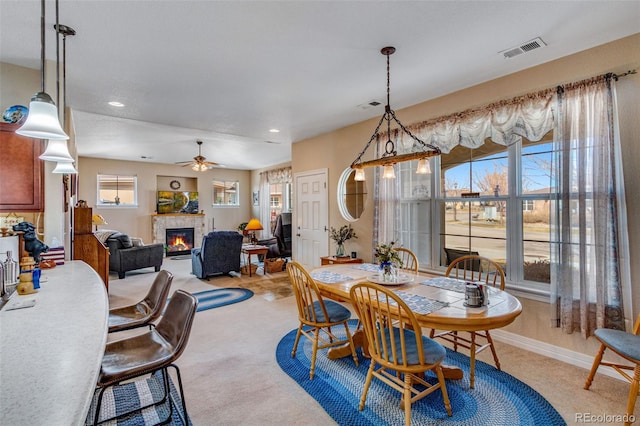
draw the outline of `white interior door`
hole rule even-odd
[[[299,173],[294,176],[296,190],[295,194],[296,206],[294,212],[294,225],[292,230],[295,255],[294,259],[308,269],[320,266],[320,257],[328,255],[329,246],[328,237],[328,196],[327,185],[328,169],[323,169]]]

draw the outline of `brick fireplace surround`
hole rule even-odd
[[[205,231],[205,214],[152,214],[152,229],[153,243],[161,243],[166,244],[166,229],[177,228],[194,228],[194,247],[200,247]]]

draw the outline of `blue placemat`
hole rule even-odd
[[[315,280],[325,283],[336,283],[349,281],[354,279],[346,275],[341,274],[329,271],[319,271],[315,271],[311,273],[311,277]]]
[[[359,264],[352,266],[352,268],[362,270],[373,272],[377,272],[380,270],[380,266],[376,264],[364,263],[363,264]]]
[[[432,278],[421,282],[421,284],[426,285],[432,286],[460,293],[464,293],[465,291],[466,282],[461,280],[456,279],[447,277],[438,277]]]
[[[418,314],[425,315],[450,305],[446,302],[444,302],[418,295],[402,291],[395,291],[395,294],[399,296],[408,306],[412,311]],[[394,306],[397,304],[393,301],[389,303]],[[384,302],[384,299],[380,300]]]

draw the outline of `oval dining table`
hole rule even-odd
[[[385,284],[411,302],[409,305],[422,327],[440,330],[463,331],[478,331],[496,329],[509,325],[520,315],[522,308],[520,301],[508,292],[492,287],[488,288],[489,305],[480,307],[465,307],[464,280],[456,283],[454,279],[426,273],[414,274],[401,270],[398,275],[402,284]],[[335,264],[312,269],[310,272],[323,296],[341,302],[350,302],[350,288],[359,282],[368,281],[380,284],[378,266],[371,264]],[[462,370],[456,367],[442,366],[447,379],[459,379],[463,377]],[[335,359],[350,355],[350,348],[338,347],[330,350],[329,357]],[[475,361],[475,350],[471,349],[470,354],[470,388],[474,387]],[[353,337],[356,346],[361,346],[367,353],[363,330],[357,330]]]

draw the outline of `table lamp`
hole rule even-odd
[[[256,243],[257,245],[257,237],[256,239],[255,231],[263,230],[263,227],[259,220],[255,218],[252,218],[248,223],[246,227],[245,226],[245,230],[251,232],[251,243],[255,245]]]
[[[98,226],[100,225],[104,225],[108,224],[104,218],[102,216],[98,214],[94,214],[93,216],[92,214],[92,223],[95,227],[95,231],[98,231]]]

